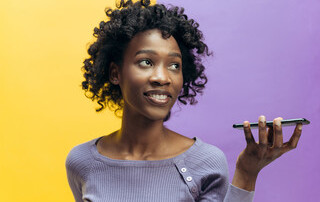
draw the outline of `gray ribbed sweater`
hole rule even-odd
[[[175,157],[169,159],[153,161],[119,160],[111,159],[100,154],[97,150],[96,143],[99,138],[95,139],[75,147],[70,151],[66,160],[66,165],[68,181],[76,201],[109,202],[121,202],[125,201],[136,202],[150,202],[207,201],[249,202],[253,200],[254,192],[249,192],[233,186],[228,182],[228,168],[226,159],[224,153],[216,147],[202,142],[199,138],[195,138],[195,143],[185,152]]]

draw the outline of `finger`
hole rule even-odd
[[[259,119],[259,124],[258,122],[259,128],[259,144],[263,145],[267,145],[268,144],[268,140],[266,126],[266,120],[265,116],[260,116]]]
[[[272,147],[273,145],[274,140],[274,136],[273,133],[274,135],[273,127],[272,126],[268,126],[268,145]]]
[[[293,148],[297,148],[296,147],[301,136],[302,130],[302,124],[297,124],[295,128],[294,132],[291,138],[290,139],[291,145]]]
[[[255,143],[255,141],[250,128],[250,123],[248,121],[244,121],[243,126],[244,124],[244,131],[247,144],[248,145]]]
[[[276,148],[280,148],[283,144],[283,137],[281,123],[282,118],[280,117],[275,119],[274,119],[273,123],[274,137],[274,142],[273,147]]]
[[[302,131],[302,124],[297,124],[295,128],[294,132],[290,139],[286,144],[285,142],[285,146],[283,152],[284,153],[297,147],[298,142],[300,138]]]

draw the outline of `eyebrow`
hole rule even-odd
[[[156,51],[150,50],[139,50],[141,51],[137,51],[135,55],[135,56],[141,54],[147,53],[155,55],[157,55]],[[168,54],[168,56],[177,57],[181,58],[182,60],[182,55],[179,53],[172,52]]]

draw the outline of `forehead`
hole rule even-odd
[[[173,36],[171,36],[168,38],[163,38],[162,35],[161,31],[157,29],[151,29],[153,30],[149,30],[141,32],[140,32],[133,37],[129,43],[125,52],[130,55],[134,54],[138,51],[145,50],[151,50],[155,51],[160,54],[179,53],[181,54],[180,49],[177,42]]]

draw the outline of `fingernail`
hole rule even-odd
[[[278,119],[275,120],[275,125],[280,126],[281,125],[281,121]]]
[[[301,130],[302,130],[302,124],[298,124],[298,129]]]
[[[248,127],[249,125],[250,124],[246,121],[245,123],[244,121],[244,127]]]
[[[263,127],[264,125],[265,127],[265,120],[266,122],[265,116],[261,116],[259,117],[259,121]]]

